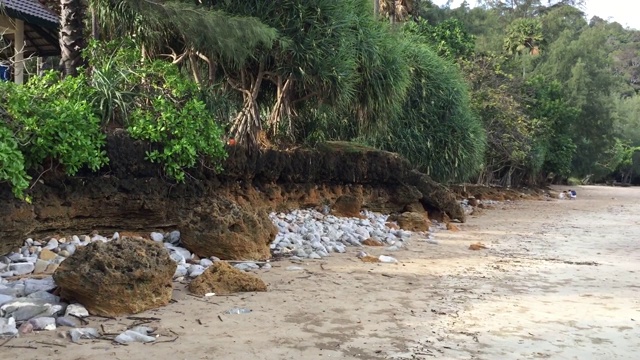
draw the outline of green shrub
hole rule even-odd
[[[26,187],[27,177],[23,176],[25,169],[35,169],[47,159],[54,160],[61,165],[67,174],[74,175],[81,168],[85,166],[95,171],[102,167],[108,160],[104,147],[106,138],[100,126],[100,121],[88,99],[91,95],[92,89],[88,87],[84,76],[59,80],[56,73],[48,72],[44,76],[32,78],[27,84],[19,85],[7,82],[0,84],[0,92],[4,94],[0,104],[6,111],[9,119],[2,130],[3,152],[7,158],[20,163],[4,164],[0,170],[3,180],[11,183],[15,194],[19,196]]]
[[[24,192],[29,186],[29,182],[30,178],[25,170],[25,160],[12,131],[6,127],[0,124],[0,182],[8,182],[11,187],[13,192],[16,197],[20,198],[24,198]]]

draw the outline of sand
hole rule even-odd
[[[287,261],[274,262],[273,270],[257,273],[269,286],[269,292],[199,298],[188,295],[183,285],[174,291],[175,302],[164,308],[137,316],[160,318],[150,324],[161,328],[157,344],[117,346],[106,340],[85,341],[79,345],[60,339],[53,331],[34,334],[11,340],[0,348],[3,358],[64,359],[69,360],[94,359],[353,359],[638,359],[640,347],[640,188],[579,187],[578,200],[528,201],[499,206],[459,226],[460,232],[443,231],[437,234],[438,245],[413,240],[408,249],[390,253],[379,247],[369,247],[366,251],[373,255],[391,255],[400,260],[399,264],[365,263],[356,258],[357,248],[325,260],[294,263]],[[92,318],[89,323],[106,332],[115,332],[140,321],[124,318],[115,320]],[[223,311],[236,307],[250,308],[252,313],[226,316]],[[487,245],[486,250],[472,251],[468,246],[477,242]],[[292,265],[304,267],[302,271],[285,270]]]

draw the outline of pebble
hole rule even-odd
[[[94,339],[100,337],[100,335],[97,329],[93,328],[74,328],[70,330],[69,331],[69,335],[71,338],[72,342],[77,342],[81,339]]]
[[[65,316],[71,316],[79,318],[84,318],[89,316],[89,312],[88,311],[83,305],[76,303],[74,304],[69,304],[66,309],[65,314]]]
[[[212,265],[213,265],[213,261],[205,258],[206,259],[202,259],[199,261],[200,265],[205,266],[203,267],[207,268]]]
[[[244,263],[239,263],[234,265],[234,267],[240,270],[246,271],[258,269],[261,267],[255,263],[251,262],[248,262]]]
[[[56,325],[60,327],[64,326],[69,327],[77,327],[79,322],[78,320],[72,317],[68,316],[61,316],[63,317],[58,317],[56,320]]]
[[[156,242],[163,242],[164,240],[164,235],[160,233],[156,232],[152,232],[151,234],[150,232],[150,239]]]
[[[13,263],[9,265],[9,272],[13,272],[14,276],[25,275],[33,272],[35,268],[35,267],[34,263],[26,262],[24,263]]]
[[[17,335],[18,333],[18,329],[17,329],[15,320],[12,316],[8,318],[0,318],[0,337],[7,338],[13,337]]]
[[[384,255],[380,255],[378,259],[379,259],[380,262],[385,263],[398,263],[398,260],[392,257]]]
[[[189,268],[188,273],[189,277],[194,278],[202,274],[205,270],[204,266],[200,265],[191,265]]]
[[[56,249],[59,245],[59,243],[57,239],[53,238],[48,241],[46,247],[45,245],[45,249],[52,250]]]

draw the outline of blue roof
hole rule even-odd
[[[53,11],[36,0],[0,0],[0,13],[5,13],[10,17],[23,20],[29,23],[33,23],[47,27],[58,27],[60,20],[58,15]]]

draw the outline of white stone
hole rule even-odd
[[[46,249],[54,251],[52,250],[56,249],[59,245],[59,243],[57,239],[53,238],[48,241],[46,246],[45,247]]]
[[[212,261],[209,259],[204,258],[199,261],[200,265],[204,266],[206,268],[212,265],[213,265],[213,261]]]
[[[65,312],[65,316],[73,316],[81,318],[88,317],[89,313],[87,309],[82,305],[77,303],[73,304],[69,304]]]
[[[24,275],[32,273],[34,271],[35,267],[34,263],[27,262],[25,263],[12,263],[9,267],[9,271],[13,272],[15,276]]]
[[[164,235],[160,233],[156,232],[151,232],[150,235],[151,240],[155,241],[156,242],[163,242],[164,238]]]
[[[194,278],[202,274],[205,270],[204,266],[200,265],[191,265],[189,269],[188,273],[191,278]]]

